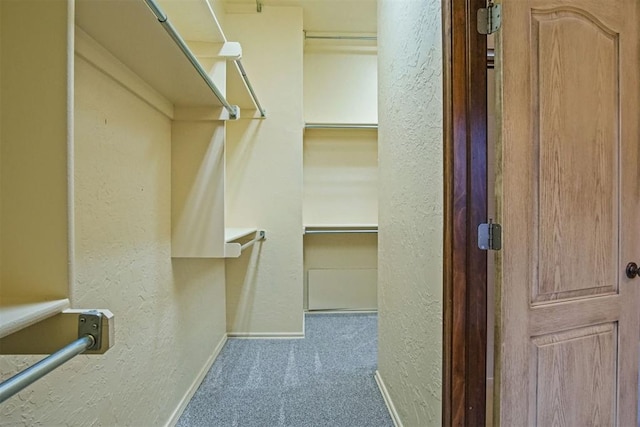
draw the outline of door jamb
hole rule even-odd
[[[486,421],[487,275],[487,253],[477,248],[477,225],[487,221],[487,56],[486,37],[476,31],[476,10],[487,5],[485,0],[442,0],[443,26],[444,113],[444,200],[445,204],[444,257],[443,368],[443,425],[484,425]]]

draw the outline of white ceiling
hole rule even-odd
[[[376,0],[259,0],[265,8],[271,6],[299,6],[303,8],[303,29],[309,33],[360,33],[373,34],[377,33],[377,9]],[[255,4],[256,0],[226,0],[226,4]]]

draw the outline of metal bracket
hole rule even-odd
[[[263,5],[261,1],[257,0],[256,1],[256,9],[258,13],[261,13],[262,11]]]
[[[94,340],[94,345],[86,350],[100,350],[102,343],[102,313],[95,311],[88,311],[79,315],[78,320],[78,338],[88,335],[92,336]]]
[[[496,32],[500,28],[501,24],[501,4],[495,4],[490,0],[486,8],[482,8],[478,9],[477,14],[477,31],[481,34],[491,34]]]
[[[478,229],[478,248],[482,250],[501,250],[501,226],[492,222],[490,218],[489,223],[485,223],[479,224]]]

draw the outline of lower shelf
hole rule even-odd
[[[243,250],[251,246],[257,242],[266,238],[266,232],[263,230],[259,230],[255,228],[225,228],[225,258],[238,258],[241,254]],[[235,242],[250,235],[255,235],[254,239],[243,244],[237,243]]]
[[[3,300],[0,309],[0,338],[4,337],[39,322],[62,312],[70,307],[70,303],[68,299],[63,299],[48,301],[27,302],[16,300]]]

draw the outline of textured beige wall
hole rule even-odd
[[[68,198],[67,189],[68,95],[66,83],[68,76],[67,31],[69,23],[68,4],[63,0],[42,1],[2,1],[3,15],[0,25],[3,41],[1,54],[3,59],[2,82],[2,153],[3,163],[0,172],[3,184],[2,188],[0,258],[2,262],[1,280],[4,285],[0,297],[4,303],[13,298],[32,300],[67,298],[69,278],[68,272],[67,215]]]
[[[211,259],[191,260],[171,260],[170,255],[171,220],[170,215],[171,121],[110,78],[76,56],[75,137],[75,274],[71,295],[73,307],[82,308],[108,308],[114,313],[116,323],[115,346],[102,356],[80,356],[23,391],[0,406],[0,425],[161,425],[166,423],[224,335],[225,317],[224,261]],[[36,361],[38,357],[3,356],[0,360],[0,371],[4,377]]]
[[[259,98],[267,112],[267,120],[241,120],[227,123],[226,168],[226,226],[235,227],[257,226],[266,230],[267,240],[254,246],[239,258],[227,260],[227,319],[229,332],[257,334],[303,334],[302,223],[302,54],[302,12],[299,7],[264,7],[261,13],[228,14],[225,19],[227,39],[242,43],[243,50],[243,63]]]
[[[443,210],[442,93],[441,2],[437,0],[378,0],[379,86],[379,294],[379,371],[404,426],[435,426],[441,424]]]
[[[303,217],[305,225],[348,224],[378,224],[378,161],[377,132],[373,130],[346,130],[306,129],[304,137],[304,178]],[[341,121],[357,123],[357,121],[344,117]],[[377,123],[377,116],[370,122]]]
[[[374,45],[347,45],[343,42],[332,40],[307,40],[304,50],[304,117],[306,122],[337,123],[377,123],[377,51]]]

